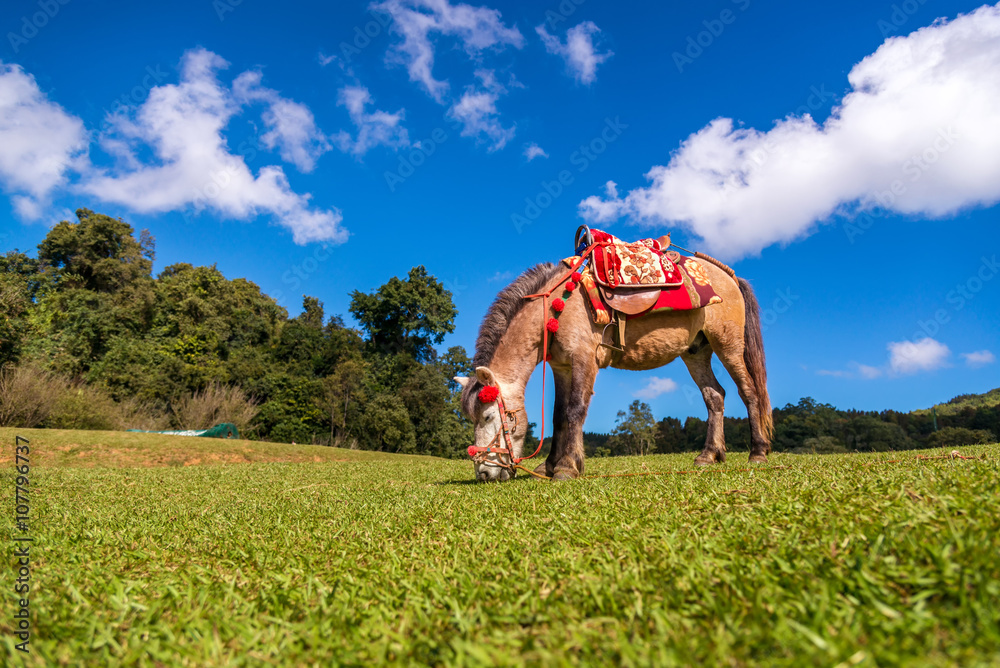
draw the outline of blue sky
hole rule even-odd
[[[157,238],[156,272],[172,263],[216,264],[230,278],[247,277],[296,314],[304,293],[321,298],[329,314],[347,314],[350,290],[369,291],[420,263],[447,284],[459,309],[455,332],[444,343],[472,349],[479,322],[495,293],[527,266],[568,256],[576,227],[584,221],[631,239],[671,232],[677,244],[717,254],[753,283],[764,310],[772,401],[779,406],[808,395],[843,408],[908,410],[999,385],[995,353],[1000,352],[997,205],[1000,194],[1000,8],[946,1],[800,3],[747,0],[683,3],[538,2],[391,0],[375,3],[269,3],[229,0],[159,3],[36,0],[6,2],[0,13],[0,249],[34,250],[50,226],[80,206],[122,217]],[[617,412],[637,396],[652,404],[656,416],[704,416],[704,406],[681,362],[650,373],[602,371],[586,429],[610,430]],[[720,370],[732,415],[746,414],[734,387]],[[528,397],[533,420],[537,415],[537,374]]]

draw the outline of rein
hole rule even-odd
[[[487,446],[469,446],[468,453],[476,464],[496,466],[507,469],[512,475],[516,473],[516,469],[520,469],[532,475],[539,475],[520,465],[521,462],[536,457],[542,448],[545,438],[545,403],[546,363],[548,359],[549,334],[548,321],[548,298],[582,267],[586,259],[598,244],[593,242],[578,258],[576,262],[559,278],[554,287],[545,292],[527,295],[523,299],[530,301],[541,298],[543,315],[542,332],[542,392],[541,433],[537,448],[531,455],[514,458],[511,432],[517,429],[516,411],[524,409],[509,410],[505,407],[499,385],[496,386],[495,402],[499,410],[500,428]],[[492,454],[498,455],[496,462],[488,462],[488,457]],[[507,420],[514,422],[512,428],[508,431]],[[501,455],[506,455],[511,463],[505,463]],[[505,447],[500,446],[501,437]]]

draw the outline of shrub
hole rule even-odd
[[[996,436],[991,432],[987,430],[975,430],[966,428],[952,427],[947,427],[931,434],[927,441],[927,447],[951,447],[987,443],[993,443],[997,441]]]
[[[174,426],[179,429],[207,429],[217,424],[226,422],[234,424],[242,434],[251,431],[253,421],[259,410],[256,401],[237,386],[226,386],[216,383],[211,383],[202,390],[195,393],[190,393],[184,396],[172,406]]]
[[[148,401],[144,401],[133,397],[118,402],[118,416],[119,428],[124,430],[133,429],[152,431],[167,430],[170,426],[170,418],[157,408],[155,404]]]
[[[61,393],[49,417],[45,423],[46,427],[60,429],[103,430],[115,430],[119,428],[120,422],[119,406],[108,395],[97,389],[81,383],[68,388]]]
[[[832,436],[823,436],[807,438],[803,443],[803,448],[806,453],[819,454],[845,453],[849,451],[840,440]]]
[[[60,398],[68,388],[68,383],[57,375],[34,366],[6,366],[0,369],[0,426],[9,427],[32,428],[41,426],[49,417]]]

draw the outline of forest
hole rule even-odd
[[[170,264],[154,277],[155,238],[121,220],[80,208],[76,221],[63,221],[53,226],[33,256],[13,249],[0,256],[0,426],[78,429],[195,429],[232,421],[246,437],[265,441],[306,443],[460,458],[472,440],[471,424],[459,413],[456,375],[469,375],[470,357],[461,345],[438,351],[458,315],[449,291],[420,265],[403,278],[394,277],[372,293],[352,292],[348,311],[358,327],[347,326],[342,316],[326,314],[319,299],[303,296],[302,313],[294,317],[250,280],[226,277],[215,267]],[[1000,429],[1000,391],[984,395],[964,395],[937,409],[909,413],[844,411],[808,398],[775,410],[775,450],[814,453],[897,450],[995,441]],[[654,418],[649,406],[637,400],[620,413],[612,434],[585,434],[585,448],[593,456],[700,451],[707,429],[703,419]],[[725,418],[726,443],[730,450],[747,449],[750,440],[746,418]]]

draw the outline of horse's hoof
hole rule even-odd
[[[696,466],[702,467],[706,467],[711,465],[715,463],[714,459],[707,457],[700,456],[695,459],[694,464]]]
[[[533,469],[533,473],[546,477],[550,477],[547,462],[543,462]]]
[[[749,463],[767,463],[767,456],[762,454],[752,454],[749,458]]]
[[[566,470],[558,470],[552,477],[552,481],[560,481],[571,480],[576,479],[579,475],[574,472]]]

